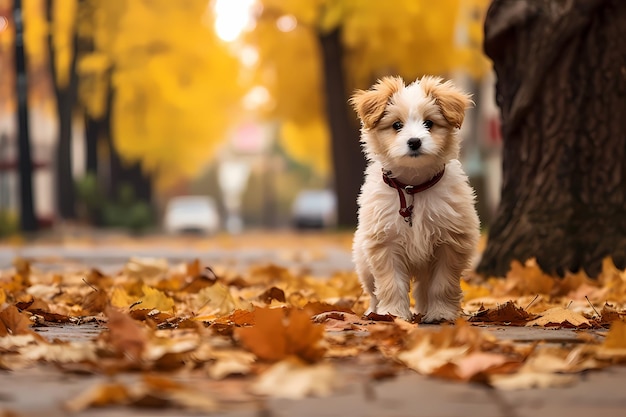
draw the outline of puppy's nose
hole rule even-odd
[[[414,151],[418,150],[421,146],[422,142],[421,139],[417,138],[410,138],[407,142],[407,144],[410,150]]]

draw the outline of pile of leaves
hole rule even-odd
[[[243,274],[210,268],[197,261],[173,266],[160,259],[131,259],[118,274],[108,275],[98,271],[39,272],[28,260],[16,259],[13,268],[0,272],[0,369],[10,371],[47,363],[67,372],[142,375],[132,385],[116,379],[91,389],[64,404],[70,412],[104,405],[169,406],[202,411],[217,411],[225,401],[239,401],[243,395],[297,398],[328,395],[342,385],[340,367],[348,363],[368,363],[366,378],[374,380],[391,377],[410,368],[421,374],[453,380],[480,383],[503,389],[557,386],[575,383],[580,372],[626,363],[626,271],[618,270],[607,258],[601,274],[593,280],[581,273],[557,279],[543,273],[534,261],[513,264],[507,277],[486,279],[470,276],[463,278],[463,317],[453,324],[421,325],[417,316],[413,322],[373,314],[364,316],[368,304],[354,272],[342,272],[329,277],[316,277],[297,273],[276,265],[255,266]],[[505,326],[582,329],[575,343],[522,343],[496,338],[490,329]],[[83,326],[95,326],[101,330],[95,339],[66,341],[42,337],[46,329],[56,326],[79,329]],[[201,387],[214,381],[234,381],[238,388],[220,394],[218,400]],[[191,385],[176,379],[177,375],[202,375],[198,384]]]

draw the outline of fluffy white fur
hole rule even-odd
[[[454,321],[459,315],[461,298],[460,277],[463,270],[469,267],[479,236],[479,221],[474,206],[474,193],[458,160],[459,140],[457,133],[463,121],[465,111],[472,103],[469,96],[457,89],[453,84],[434,77],[424,77],[407,86],[399,77],[385,77],[367,91],[357,91],[350,100],[362,122],[361,137],[364,152],[369,162],[359,198],[359,221],[353,244],[353,259],[364,290],[370,295],[370,312],[394,315],[409,321],[412,317],[408,293],[412,281],[416,313],[423,314],[422,322]],[[383,182],[382,171],[391,171],[391,176],[406,184],[418,185],[427,181],[441,171],[445,164],[445,173],[439,182],[430,188],[413,196],[405,194],[408,204],[414,204],[412,226],[397,213],[400,207],[398,191]],[[420,139],[422,145],[416,150],[409,147],[408,140],[412,138]]]

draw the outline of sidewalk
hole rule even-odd
[[[579,382],[568,387],[514,391],[499,391],[477,384],[451,382],[422,376],[410,370],[401,370],[397,376],[376,382],[368,376],[375,368],[367,354],[360,357],[333,362],[341,376],[341,386],[330,397],[290,400],[256,397],[245,392],[247,385],[243,379],[233,378],[222,381],[212,381],[197,372],[179,376],[177,380],[196,386],[209,396],[225,400],[225,405],[216,415],[232,417],[283,416],[321,417],[325,416],[420,417],[526,417],[555,417],[623,416],[626,411],[626,397],[623,392],[626,381],[626,367],[615,367],[583,375]],[[107,381],[107,377],[100,375],[78,375],[61,373],[53,367],[41,365],[33,368],[16,372],[0,372],[0,409],[15,411],[18,416],[41,416],[52,417],[68,415],[62,406],[63,402],[70,400],[91,386]],[[576,341],[577,332],[573,330],[555,330],[535,328],[487,327],[500,339],[526,343],[537,341],[555,342]],[[103,409],[91,409],[73,415],[80,416],[165,416],[200,415],[179,410],[107,407]],[[98,330],[87,326],[77,330],[56,328],[41,334],[48,338],[63,338],[67,340],[78,340],[82,337],[92,337]],[[130,383],[140,377],[136,374],[116,375],[115,379]]]

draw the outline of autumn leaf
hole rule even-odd
[[[229,288],[221,283],[215,283],[214,285],[204,288],[198,292],[195,299],[194,308],[197,309],[197,314],[205,320],[229,314],[238,309],[242,309],[245,304],[234,298]]]
[[[205,413],[211,413],[217,410],[217,403],[205,393],[201,393],[189,386],[178,383],[168,378],[146,375],[137,383],[130,385],[119,383],[109,383],[99,384],[91,387],[76,397],[66,402],[64,407],[71,412],[79,412],[92,407],[100,408],[110,406],[128,405],[136,407],[171,407]]]
[[[317,364],[311,365],[294,358],[289,358],[275,364],[261,375],[258,379],[252,386],[252,391],[256,394],[282,398],[295,399],[300,399],[309,396],[328,396],[338,385],[338,375],[334,368],[328,364]]]
[[[512,301],[508,301],[506,304],[496,307],[498,308],[480,310],[469,319],[470,322],[482,322],[495,324],[518,325],[525,324],[530,319],[530,315],[525,310],[520,307],[517,307]]]
[[[606,360],[618,363],[622,363],[626,362],[626,323],[620,320],[621,321],[613,321],[603,344],[597,348],[596,355],[599,359]]]
[[[150,310],[154,309],[165,312],[172,312],[175,304],[173,299],[169,297],[162,292],[158,290],[145,285],[142,287],[143,295],[137,303],[133,308],[147,309]]]
[[[537,319],[527,322],[526,326],[560,327],[571,328],[589,328],[595,325],[581,314],[561,307],[554,307],[541,314]]]
[[[297,356],[307,361],[313,362],[319,360],[323,354],[323,350],[318,345],[324,331],[323,327],[312,323],[309,315],[301,310],[274,309],[256,308],[255,313],[255,325],[251,327],[240,328],[236,329],[235,333],[245,347],[263,360],[272,361],[277,361],[292,355]]]
[[[147,337],[145,328],[141,327],[138,323],[129,316],[116,310],[115,308],[110,307],[105,310],[105,313],[109,319],[107,326],[109,330],[108,339],[110,344],[121,353],[128,355],[131,359],[138,360],[145,348],[147,341]]]
[[[30,328],[31,322],[28,317],[28,316],[20,312],[16,306],[9,306],[0,312],[0,337],[8,335],[20,335],[33,333]]]

